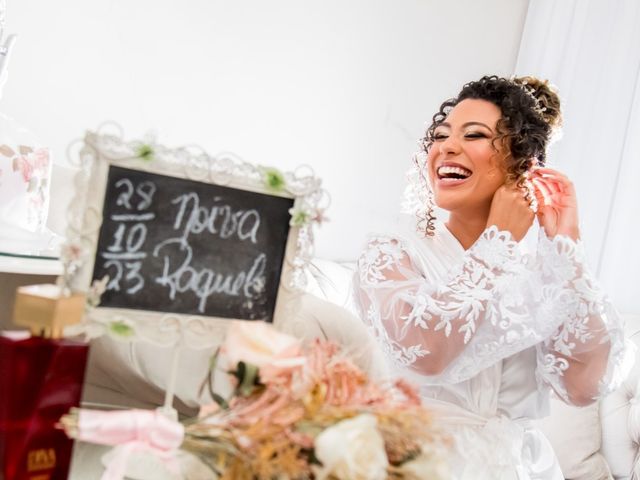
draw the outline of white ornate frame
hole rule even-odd
[[[104,124],[94,132],[87,132],[79,152],[69,155],[70,161],[79,168],[75,178],[75,195],[70,205],[67,234],[67,242],[85,253],[72,285],[73,290],[87,291],[90,286],[101,222],[108,170],[111,165],[295,199],[274,317],[274,324],[283,313],[285,298],[304,289],[306,282],[306,267],[313,253],[313,223],[322,222],[324,210],[329,206],[330,198],[309,166],[301,166],[295,171],[282,173],[273,168],[258,166],[244,161],[233,154],[225,152],[212,156],[196,145],[171,148],[159,145],[152,139],[125,141],[122,129],[117,124]],[[212,317],[99,307],[88,310],[85,320],[79,327],[71,328],[69,334],[82,333],[92,338],[108,334],[127,340],[146,340],[161,346],[185,344],[193,348],[204,348],[219,344],[230,319]]]

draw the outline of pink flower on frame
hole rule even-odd
[[[27,156],[19,156],[14,159],[13,166],[14,172],[19,170],[25,183],[29,183],[32,177],[34,172],[34,168],[32,163],[28,160]]]

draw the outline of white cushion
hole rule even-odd
[[[602,436],[602,452],[607,459],[611,470],[615,478],[625,479],[629,478],[634,467],[638,469],[636,462],[640,440],[640,393],[638,389],[638,384],[640,380],[640,349],[636,356],[636,362],[628,377],[621,387],[603,400],[601,404]],[[640,315],[625,315],[627,337],[632,339],[636,344],[640,346]]]
[[[607,462],[600,452],[601,442],[601,427],[599,413],[599,402],[585,407],[578,407],[567,405],[555,396],[550,400],[551,412],[550,416],[536,422],[539,427],[547,437],[552,445],[559,461],[561,469],[566,479],[577,480],[601,480],[611,478]]]

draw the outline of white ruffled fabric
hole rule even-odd
[[[509,234],[494,227],[487,228],[473,246],[466,251],[442,223],[433,238],[422,238],[410,232],[400,236],[374,236],[360,257],[355,282],[355,297],[363,318],[398,373],[417,382],[424,398],[433,403],[442,420],[454,425],[460,453],[467,460],[460,462],[456,478],[545,479],[563,478],[552,450],[543,435],[528,425],[528,420],[548,415],[548,399],[550,386],[568,403],[571,399],[564,381],[571,376],[572,360],[593,352],[609,351],[602,377],[588,397],[594,399],[611,391],[624,379],[626,346],[621,320],[586,268],[582,243],[560,236],[550,240],[541,231],[533,253],[527,253]]]

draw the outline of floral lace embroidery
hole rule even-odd
[[[378,237],[372,239],[367,250],[363,253],[358,262],[361,279],[362,283],[374,283],[385,280],[384,270],[389,269],[403,257],[403,253],[398,242],[388,237]]]
[[[560,355],[570,356],[577,347],[607,340],[606,333],[595,333],[589,317],[602,314],[605,299],[590,277],[586,276],[582,262],[584,255],[581,244],[559,236],[552,241],[541,235],[536,259],[521,255],[509,233],[490,226],[465,254],[461,262],[451,269],[448,282],[437,281],[438,288],[431,284],[413,266],[411,248],[404,241],[388,237],[375,237],[359,260],[360,301],[363,306],[369,305],[366,320],[388,356],[402,366],[411,367],[419,358],[432,354],[422,345],[421,338],[430,331],[459,338],[466,347],[438,377],[438,382],[455,383],[466,380],[499,360],[540,343],[538,374],[542,381],[549,383],[561,394],[566,395],[561,378],[570,363]],[[407,306],[400,315],[393,316],[399,305]],[[405,279],[399,282],[388,282],[390,274],[392,279],[400,276]]]
[[[373,304],[371,304],[367,313],[367,319],[369,322],[369,329],[373,336],[379,340],[383,339],[385,340],[380,342],[383,352],[387,357],[392,359],[397,363],[404,366],[408,366],[415,362],[419,358],[431,353],[420,345],[416,345],[404,346],[390,338],[387,333],[378,321],[379,314]]]
[[[622,365],[625,352],[625,344],[622,321],[614,310],[594,279],[584,265],[585,255],[582,243],[573,241],[567,237],[557,236],[551,241],[541,232],[538,247],[538,267],[544,276],[559,285],[558,291],[564,295],[556,301],[556,310],[565,320],[562,324],[540,347],[538,357],[539,375],[566,401],[570,401],[562,378],[571,367],[566,358],[594,349],[606,342],[610,344],[609,362],[606,375],[600,382],[599,395],[606,394],[618,386],[620,375],[615,375]]]

